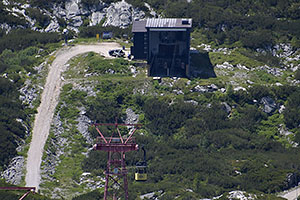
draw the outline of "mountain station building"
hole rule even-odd
[[[134,59],[147,60],[148,68],[148,75],[155,77],[190,77],[190,35],[192,24],[192,19],[164,18],[160,19],[156,18],[137,21],[134,20],[132,29],[133,35],[133,45],[131,48],[131,55],[133,55]]]

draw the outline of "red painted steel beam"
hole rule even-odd
[[[101,137],[105,142],[106,144],[107,142],[105,138],[98,128],[96,127],[97,132],[98,132]]]
[[[131,126],[140,127],[143,125],[141,124],[130,124],[122,123],[124,124],[114,123],[96,123],[91,126]]]
[[[19,200],[21,200],[25,199],[26,196],[32,192],[30,191],[29,191],[23,195]]]
[[[136,144],[125,144],[127,145],[121,144],[115,144],[109,143],[111,144],[95,144],[94,147],[95,150],[100,150],[108,152],[125,152],[134,151],[138,150],[138,145]]]
[[[21,195],[23,196],[18,199],[21,200],[25,199],[26,196],[32,192],[34,195],[35,193],[35,189],[37,188],[33,187],[0,187],[0,190],[23,190],[28,191],[23,195]]]
[[[0,190],[20,190],[33,191],[34,192],[36,188],[34,187],[0,187]]]
[[[129,136],[125,142],[125,145],[130,139],[131,141],[131,139],[133,135],[137,129],[136,127]]]

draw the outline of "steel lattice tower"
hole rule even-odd
[[[139,124],[129,124],[107,123],[99,123],[93,125],[96,129],[100,136],[97,138],[97,142],[94,146],[94,149],[107,152],[107,167],[105,173],[105,181],[104,200],[112,199],[115,200],[123,196],[125,200],[128,200],[129,195],[128,192],[128,185],[127,176],[128,172],[126,168],[125,157],[125,153],[130,151],[134,151],[138,150],[138,146],[135,141],[135,137],[132,137],[135,132],[141,125]],[[114,137],[114,133],[109,137],[104,137],[104,136],[99,129],[98,126],[112,126],[116,129],[118,137]],[[129,136],[122,136],[118,126],[129,126],[134,128],[130,133],[129,131]]]

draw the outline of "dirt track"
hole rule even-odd
[[[288,200],[296,200],[299,195],[300,197],[300,187],[298,186],[294,188],[279,195],[277,195]]]
[[[93,45],[79,45],[72,47],[67,47],[62,49],[57,52],[56,57],[52,64],[49,68],[49,72],[46,81],[41,97],[41,102],[36,114],[32,134],[32,139],[28,153],[26,169],[26,175],[25,179],[26,183],[26,186],[39,188],[40,180],[40,169],[41,161],[44,149],[44,146],[48,136],[54,112],[59,99],[60,91],[62,83],[61,73],[66,70],[65,64],[73,57],[80,54],[92,51],[98,53],[105,56],[109,56],[107,52],[111,49],[120,48],[120,45],[116,43],[100,43]]]

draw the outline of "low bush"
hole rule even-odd
[[[31,46],[45,45],[51,43],[55,43],[61,40],[60,34],[56,33],[42,33],[26,29],[18,29],[13,31],[12,31],[8,34],[4,35],[0,40],[0,53],[7,49],[14,51],[19,51]]]

